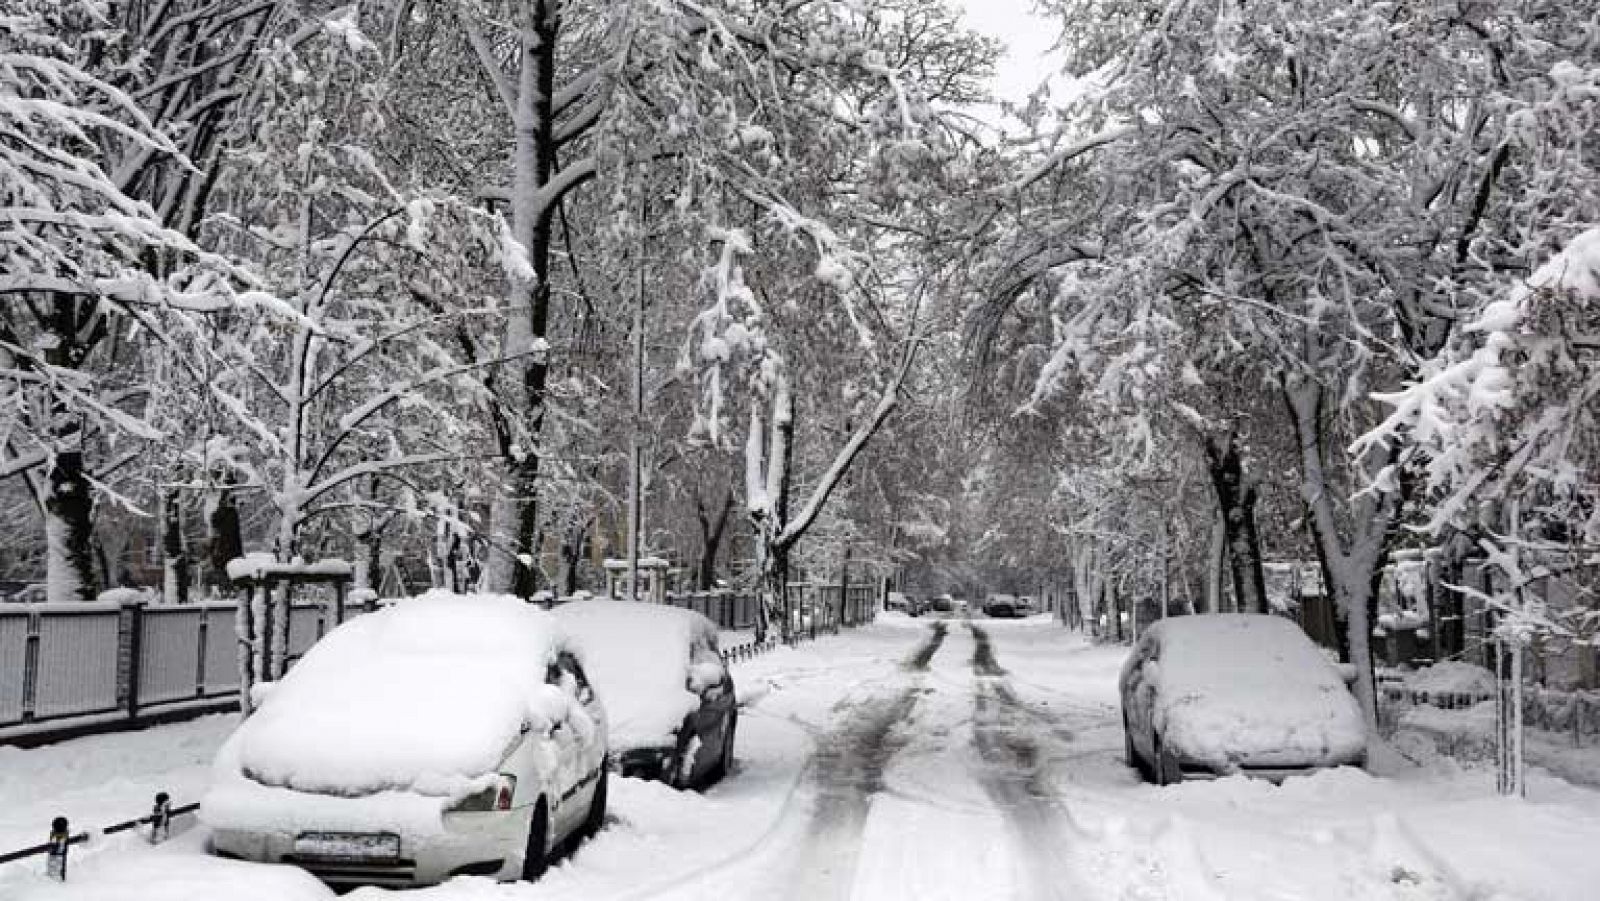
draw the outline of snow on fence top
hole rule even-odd
[[[274,577],[317,576],[336,577],[351,577],[355,568],[348,561],[332,558],[326,558],[309,564],[297,559],[289,563],[280,562],[271,553],[255,552],[229,561],[226,568],[229,579],[233,581],[251,580],[258,581]]]

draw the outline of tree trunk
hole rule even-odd
[[[1210,545],[1207,559],[1206,580],[1206,597],[1207,613],[1221,613],[1225,611],[1224,586],[1224,573],[1226,562],[1226,552],[1227,546],[1225,525],[1220,516],[1212,524]]]
[[[503,351],[509,354],[525,354],[543,344],[548,325],[553,212],[539,196],[555,172],[557,142],[554,133],[553,102],[559,23],[551,0],[534,0],[530,28],[522,30],[513,158],[512,235],[527,255],[532,277],[512,277],[510,310]],[[524,426],[514,439],[520,446],[509,448],[502,494],[492,508],[493,547],[486,576],[490,590],[528,597],[537,589],[539,456],[536,446],[544,422],[548,366],[547,354],[536,353],[521,358],[519,409],[513,414]]]
[[[1353,532],[1348,538],[1340,533],[1323,460],[1324,434],[1321,387],[1300,378],[1284,379],[1284,397],[1299,441],[1302,476],[1301,490],[1330,598],[1345,615],[1349,657],[1356,670],[1355,691],[1370,733],[1377,729],[1377,704],[1371,640],[1376,583],[1390,528],[1398,515],[1401,500],[1397,491],[1372,488],[1360,495],[1350,518]],[[1375,478],[1383,467],[1392,463],[1396,452],[1375,446],[1362,462],[1369,480]]]
[[[213,587],[226,590],[232,586],[227,574],[227,563],[244,555],[239,515],[234,494],[231,487],[235,484],[232,474],[225,476],[221,487],[213,490],[213,495],[209,500],[207,512],[208,543],[207,552],[209,569],[208,580]]]
[[[561,548],[562,566],[561,583],[559,587],[561,597],[571,597],[578,589],[578,572],[585,540],[588,532],[589,520],[582,518],[576,518],[570,522]]]
[[[696,510],[701,532],[701,551],[696,568],[696,588],[701,591],[711,591],[716,582],[716,560],[725,531],[726,524],[734,505],[734,497],[731,487],[725,493],[723,502],[714,518],[709,516],[702,502],[697,499]]]
[[[168,603],[177,604],[187,603],[190,574],[190,563],[182,527],[182,513],[179,493],[174,488],[163,492],[162,502],[163,599]]]
[[[47,597],[50,602],[91,601],[97,596],[97,581],[95,571],[92,535],[93,496],[91,487],[84,469],[81,449],[58,451],[47,475],[48,493],[45,500],[47,540]],[[75,422],[68,429],[58,434],[76,441],[78,427]]]
[[[1257,497],[1255,481],[1246,475],[1235,432],[1230,430],[1223,438],[1207,438],[1206,445],[1208,468],[1224,527],[1228,562],[1238,609],[1245,612],[1268,613],[1259,541],[1255,523],[1254,510]]]

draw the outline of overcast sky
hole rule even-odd
[[[1000,39],[1007,47],[1007,52],[998,63],[994,87],[995,94],[1005,100],[1020,104],[1039,83],[1055,73],[1057,65],[1046,57],[1056,38],[1059,27],[1052,21],[1032,14],[1032,0],[958,0],[966,9],[966,22],[975,30]]]

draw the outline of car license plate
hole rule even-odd
[[[358,861],[396,860],[400,855],[400,840],[398,835],[387,833],[339,833],[317,832],[300,834],[293,845],[296,856]]]

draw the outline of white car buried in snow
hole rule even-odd
[[[556,608],[555,614],[584,653],[596,689],[607,706],[613,762],[625,776],[660,780],[676,788],[704,787],[726,775],[732,766],[737,720],[735,688],[717,646],[717,626],[697,612],[654,603],[602,600],[573,601]]]
[[[1149,779],[1163,785],[1189,779],[1242,773],[1277,780],[1315,768],[1364,763],[1365,733],[1361,711],[1340,674],[1294,622],[1277,616],[1223,614],[1174,617],[1153,623],[1140,638],[1122,669],[1120,683],[1127,761]]]
[[[260,693],[260,704],[217,755],[213,787],[201,803],[214,854],[247,860],[298,865],[329,883],[405,885],[438,883],[457,875],[535,879],[542,873],[552,847],[600,828],[606,805],[606,721],[577,656],[550,615],[511,597],[432,594],[351,620],[318,642],[279,683]]]

